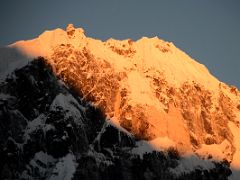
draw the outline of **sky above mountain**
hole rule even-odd
[[[74,0],[70,1],[58,0],[47,1],[47,0],[38,1],[26,0],[17,1],[13,0],[2,0],[0,3],[0,22],[1,26],[0,35],[0,44],[1,46],[10,44],[18,40],[35,38],[45,30],[59,28],[65,28],[67,24],[72,23],[77,27],[83,27],[87,35],[94,38],[105,40],[109,38],[122,39],[131,38],[136,40],[144,36],[152,37],[157,36],[162,39],[173,42],[178,47],[183,50],[199,62],[205,64],[214,75],[222,81],[240,87],[240,81],[239,77],[240,73],[240,44],[239,46],[240,38],[240,1],[236,0],[214,0],[210,1],[204,0],[199,1],[189,0],[181,0],[163,1],[154,0],[150,1],[142,0],[79,0],[81,1]]]

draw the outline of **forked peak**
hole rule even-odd
[[[73,24],[68,24],[67,28],[66,26],[66,31],[69,37],[70,36],[76,35],[79,36],[80,34],[81,37],[85,37],[85,33],[84,29],[80,28],[75,28]],[[77,31],[77,35],[76,33]]]
[[[68,24],[66,28],[66,31],[69,32],[76,30],[75,29],[74,25],[72,24]]]

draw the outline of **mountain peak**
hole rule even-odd
[[[65,31],[61,29],[57,29],[50,31],[46,31],[35,39],[27,41],[21,41],[11,45],[19,49],[24,53],[33,57],[42,56],[46,58],[48,63],[52,66],[56,75],[65,82],[65,84],[83,96],[83,99],[90,101],[98,107],[100,107],[114,125],[124,128],[139,139],[147,141],[155,148],[161,147],[164,141],[166,147],[175,146],[182,153],[193,152],[202,156],[210,155],[216,159],[227,159],[233,167],[240,167],[240,143],[239,139],[240,119],[240,94],[238,90],[230,87],[221,82],[210,73],[205,66],[199,63],[178,48],[172,43],[162,40],[157,37],[150,38],[144,37],[135,42],[130,39],[122,40],[109,39],[105,42],[91,38],[86,37],[82,28],[75,28],[73,24],[69,24]]]

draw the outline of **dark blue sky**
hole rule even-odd
[[[0,45],[6,45],[21,39],[31,39],[42,33],[44,30],[58,28],[56,27],[64,28],[69,23],[74,23],[76,27],[83,27],[88,36],[105,40],[111,37],[118,39],[122,39],[131,38],[135,40],[143,36],[157,36],[162,39],[174,42],[175,45],[186,52],[201,63],[205,64],[214,75],[222,81],[240,87],[240,0],[67,0],[0,0]]]

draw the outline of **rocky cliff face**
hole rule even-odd
[[[221,162],[205,161],[208,165],[198,166],[198,168],[184,173],[177,174],[179,166],[182,160],[177,150],[172,148],[165,152],[151,152],[146,153],[142,156],[137,153],[137,145],[140,141],[123,129],[117,127],[108,120],[101,110],[88,102],[74,90],[69,88],[53,74],[52,69],[42,57],[34,60],[26,66],[15,71],[4,81],[0,85],[0,179],[90,179],[94,180],[109,179],[188,179],[201,175],[204,179],[215,178],[220,178],[225,179],[232,173],[227,162]],[[204,160],[197,159],[200,162],[204,162]]]
[[[235,136],[230,128],[233,126],[239,129],[240,113],[238,107],[240,103],[240,93],[236,88],[230,87],[214,78],[203,65],[199,64],[177,48],[171,43],[156,38],[143,38],[134,43],[131,39],[120,41],[110,39],[104,42],[86,37],[82,29],[76,29],[70,24],[65,31],[59,29],[52,31],[45,32],[36,39],[30,41],[18,42],[12,46],[31,56],[41,55],[47,58],[54,70],[55,74],[65,82],[68,86],[72,88],[86,100],[92,102],[103,111],[114,124],[122,127],[133,134],[137,138],[145,140],[152,140],[156,138],[166,137],[175,142],[175,147],[183,153],[191,153],[196,151],[204,156],[206,148],[202,149],[203,145],[208,145],[207,154],[215,155],[216,146],[222,150],[216,158],[232,160],[235,153],[240,152],[239,141],[233,138]],[[239,159],[236,163],[240,165]]]
[[[30,57],[43,56],[53,71],[55,78],[59,78],[72,92],[84,102],[90,102],[107,116],[108,121],[116,133],[120,130],[126,134],[139,140],[134,148],[131,143],[132,152],[140,155],[150,149],[160,151],[173,148],[185,157],[198,156],[204,158],[211,158],[218,161],[226,160],[230,163],[232,168],[240,168],[240,142],[238,136],[240,129],[240,92],[234,87],[230,87],[214,78],[204,66],[195,61],[171,43],[156,38],[143,38],[135,42],[129,39],[121,41],[110,39],[104,42],[86,37],[82,28],[76,29],[70,24],[65,31],[60,29],[45,32],[37,38],[29,41],[21,41],[10,45]],[[25,96],[30,99],[20,101],[34,112],[22,110],[24,118],[35,118],[43,112],[43,108],[49,108],[54,111],[67,111],[51,104],[59,104],[64,94],[60,91],[62,95],[50,94],[47,102],[44,101],[43,105],[38,105],[34,97]],[[98,128],[93,129],[89,127],[95,127],[95,123],[76,127],[81,135],[79,141],[81,145],[74,150],[85,146],[97,137]],[[98,161],[87,158],[91,163],[86,165],[99,170]],[[129,154],[121,151],[126,157],[124,164],[128,163]],[[75,119],[85,113],[74,112]],[[97,139],[93,148],[101,146]],[[67,110],[70,111],[77,108],[71,105]],[[90,123],[86,119],[79,124]],[[41,89],[51,81],[43,85],[38,85]],[[80,174],[88,173],[77,169]],[[23,88],[16,92],[22,92],[25,86],[23,82]],[[85,128],[90,128],[88,132],[83,132]],[[40,74],[32,74],[37,78]],[[57,100],[49,99],[57,96]],[[100,128],[106,123],[101,122]],[[150,173],[155,174],[150,167]],[[140,158],[141,164],[145,161]],[[56,88],[59,84],[51,86]],[[63,119],[65,115],[57,118]],[[16,99],[24,97],[20,95]],[[91,141],[87,139],[91,137]],[[108,144],[107,140],[104,144]]]

